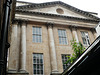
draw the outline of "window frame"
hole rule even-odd
[[[63,59],[63,56],[67,56],[72,56],[69,54],[61,54],[62,62],[63,72],[68,66],[67,67],[65,63],[64,65],[65,62],[66,61],[68,60],[68,57],[67,58],[67,59]],[[64,66],[66,67],[64,70]],[[64,58],[65,58],[66,57],[64,57]],[[63,62],[64,60],[64,63]],[[69,65],[70,65],[70,64],[69,63]]]
[[[37,70],[42,71],[43,71],[43,74],[38,74],[39,75],[44,75],[44,61],[44,57],[42,53],[33,53],[33,75],[37,75],[37,71]],[[43,63],[38,62],[40,63],[34,63],[34,55],[40,55],[38,56],[42,55],[42,61]],[[34,69],[34,65],[37,65],[35,66],[39,65],[39,69],[35,68],[37,69]],[[41,70],[40,67],[41,69],[40,65],[42,65],[43,67]],[[34,74],[34,70],[36,70],[36,74]],[[40,61],[40,56],[39,59]],[[37,62],[37,59],[36,60]]]
[[[42,43],[42,27],[38,27],[38,26],[32,26],[32,41],[33,43]],[[33,31],[33,28],[35,28],[35,32]],[[38,28],[38,34],[36,29]],[[33,39],[35,37],[35,40]],[[38,39],[36,39],[38,37]],[[41,29],[39,30],[39,29]],[[41,33],[39,34],[39,33]],[[34,32],[34,33],[33,32]],[[40,38],[39,38],[40,37]],[[40,39],[41,39],[41,40]],[[38,41],[37,41],[38,40]]]
[[[58,33],[59,43],[61,45],[68,45],[68,39],[66,29],[58,29]],[[60,30],[60,35],[59,33]],[[62,32],[63,32],[63,33],[62,34]],[[60,41],[60,39],[61,39],[61,40]]]
[[[84,46],[89,46],[90,44],[90,40],[88,32],[84,31],[81,31],[81,35],[82,41]],[[83,39],[84,37],[86,40],[85,45]],[[83,34],[82,35],[82,33],[83,33]],[[84,35],[84,36],[83,37],[83,35]],[[88,36],[88,37],[87,38],[87,36]]]

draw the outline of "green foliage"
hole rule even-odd
[[[82,53],[83,53],[85,49],[83,45],[82,45],[80,41],[78,44],[74,38],[71,42],[73,52],[72,56],[66,56],[69,58],[65,63],[67,66],[72,63],[78,58],[79,58]]]

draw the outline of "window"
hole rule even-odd
[[[58,30],[59,39],[59,43],[62,44],[67,44],[67,40],[66,31],[67,30],[61,29]]]
[[[62,54],[62,58],[63,68],[64,71],[70,64],[70,63],[66,65],[67,64],[63,64],[70,58],[67,56],[71,56],[68,54]]]
[[[42,42],[42,34],[41,27],[34,27],[33,25],[33,42],[39,43]]]
[[[44,72],[43,67],[43,54],[33,54],[33,75],[44,75],[44,73],[43,70]]]
[[[89,36],[88,38],[88,33],[86,32],[81,32],[83,43],[85,46],[89,46],[90,45]]]

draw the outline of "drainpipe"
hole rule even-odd
[[[1,34],[0,45],[0,75],[6,75],[6,71],[7,57],[7,51],[10,46],[10,44],[8,42],[8,27],[10,23],[10,12],[11,8],[10,10],[11,6],[12,0],[6,0],[6,1],[3,7],[4,8],[4,12],[2,26]]]

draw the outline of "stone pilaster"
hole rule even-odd
[[[22,33],[21,38],[21,70],[26,70],[26,23],[24,21],[22,24],[21,31],[22,32],[21,35]]]
[[[57,64],[56,53],[54,40],[53,34],[53,30],[52,27],[53,29],[53,24],[47,24],[48,28],[49,41],[50,48],[50,52],[51,64],[52,71],[52,75],[55,73],[58,73]]]

